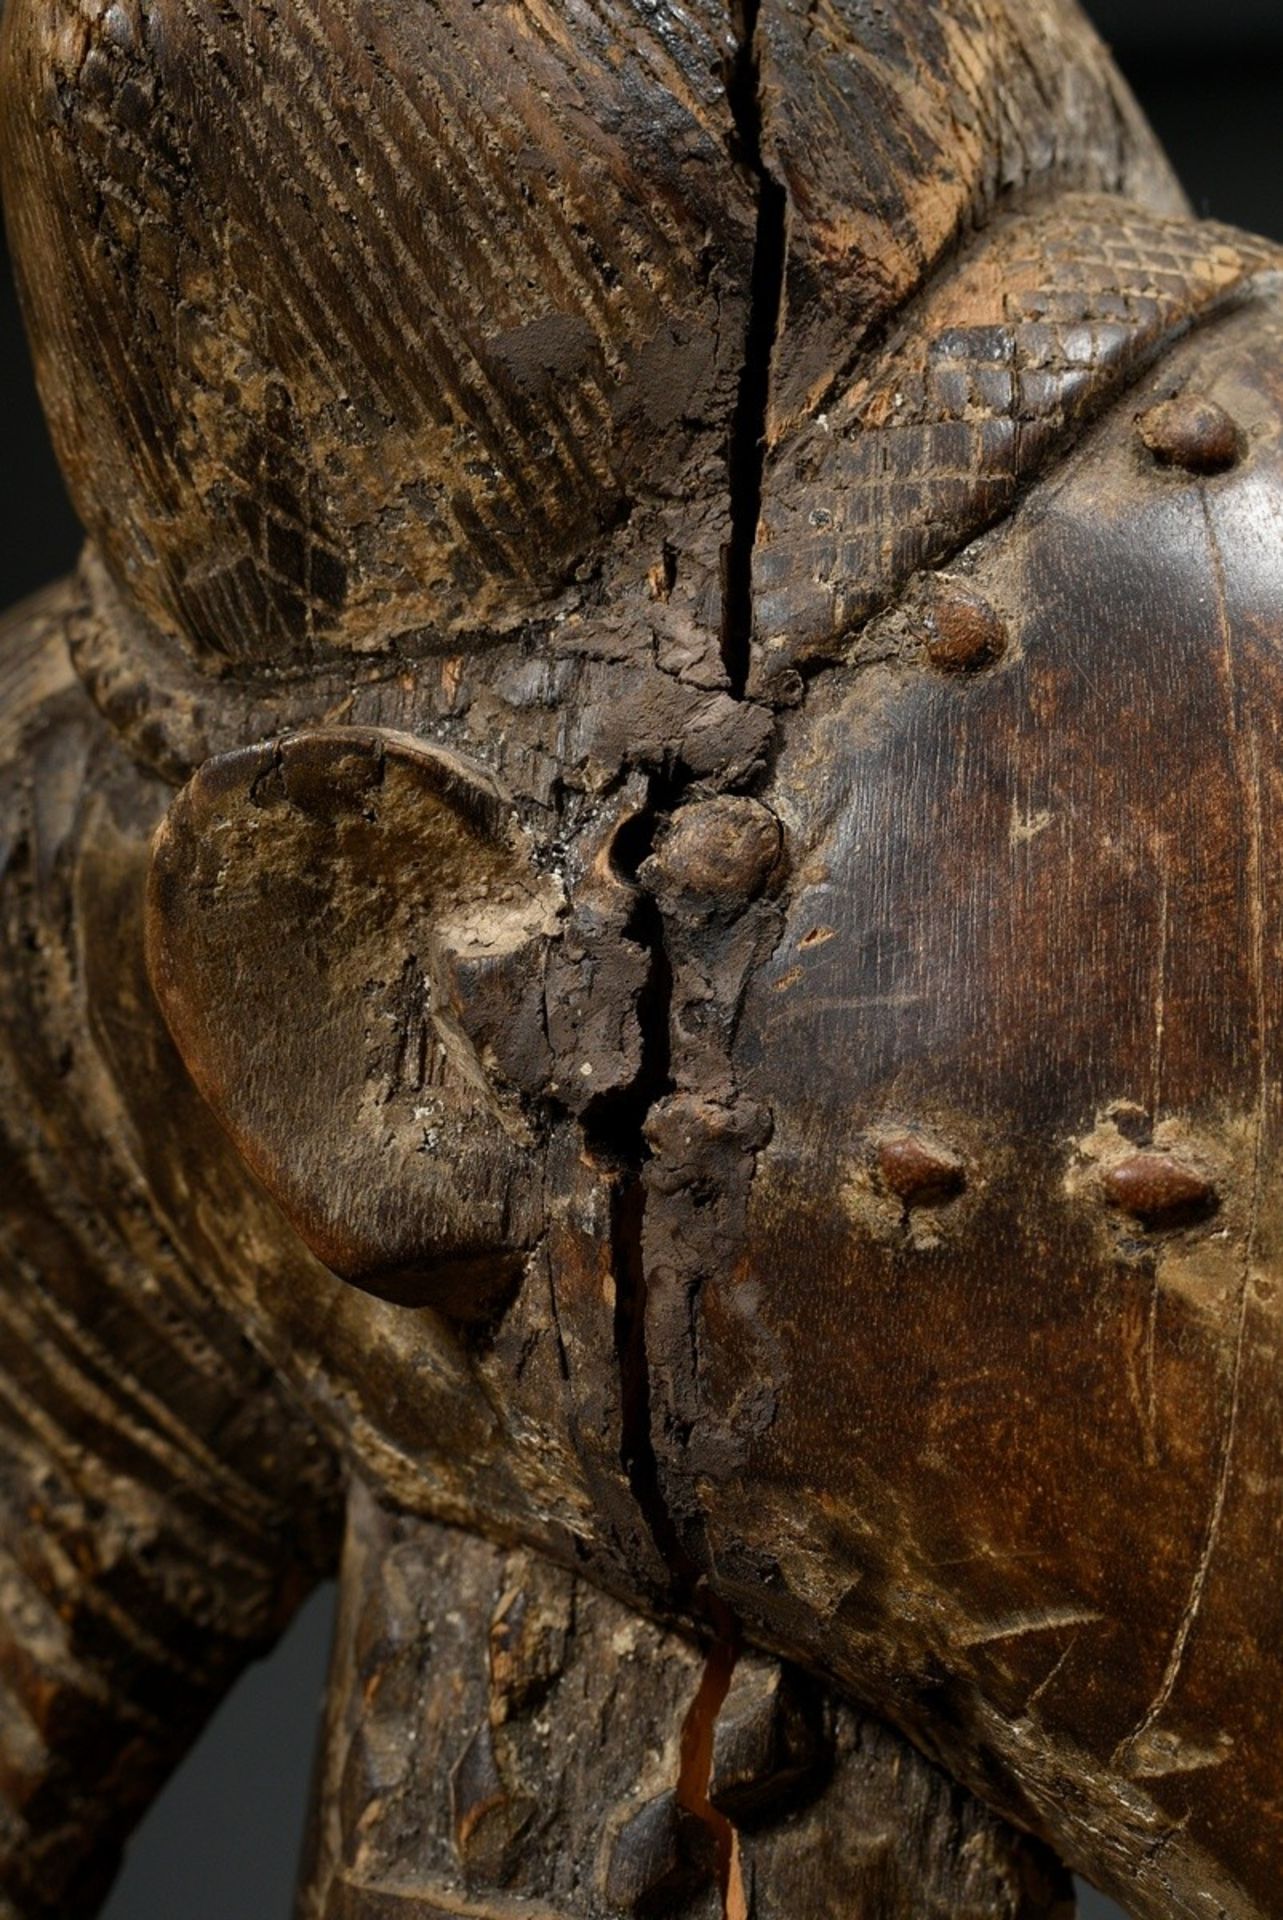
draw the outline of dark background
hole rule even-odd
[[[275,1656],[245,1677],[144,1826],[103,1920],[287,1920],[333,1608],[329,1591],[312,1600]],[[1182,172],[1197,210],[1283,240],[1283,172],[1278,123],[1283,115],[1283,0],[1097,0],[1088,6]],[[0,609],[68,568],[78,547],[76,529],[50,454],[35,398],[6,259],[0,251]],[[1084,1893],[1083,1920],[1104,1920],[1120,1911],[1097,1895]]]

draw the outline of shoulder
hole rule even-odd
[[[1282,254],[1268,243],[1209,223],[1149,212],[1112,196],[1066,195],[1029,213],[1004,216],[971,240],[839,396],[769,453],[755,570],[756,604],[765,671],[846,658],[863,626],[901,598],[921,571],[950,563],[1060,472],[1098,420],[1127,417],[1132,395],[1153,369],[1180,358],[1192,336],[1198,356],[1237,318],[1235,350],[1241,363],[1267,371]]]

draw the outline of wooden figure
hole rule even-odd
[[[1146,1920],[1262,1920],[1282,1914],[1283,1523],[1283,259],[1269,244],[1194,219],[1113,67],[1070,0],[6,0],[0,56],[4,198],[46,408],[88,541],[78,574],[16,611],[0,633],[0,1688],[0,1914],[70,1920],[96,1911],[132,1825],[226,1688],[336,1566],[343,1595],[299,1920],[1064,1920],[1074,1867]]]

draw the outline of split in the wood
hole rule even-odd
[[[738,47],[729,68],[727,92],[736,134],[736,159],[753,180],[758,201],[744,361],[727,457],[732,530],[724,556],[722,653],[730,687],[735,697],[743,697],[749,683],[754,635],[753,566],[761,509],[772,374],[784,295],[787,254],[788,203],[786,190],[767,165],[763,148],[762,70],[758,42],[761,0],[732,0]]]

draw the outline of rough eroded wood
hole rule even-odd
[[[717,1920],[724,1912],[766,1920],[835,1920],[855,1914],[891,1920],[1068,1920],[1073,1902],[1066,1877],[1042,1847],[1015,1835],[877,1724],[826,1700],[812,1681],[772,1660],[714,1645],[708,1655],[547,1563],[380,1509],[360,1490],[351,1507],[319,1803],[298,1920],[429,1920],[467,1914],[482,1920],[616,1920],[632,1915]]]

